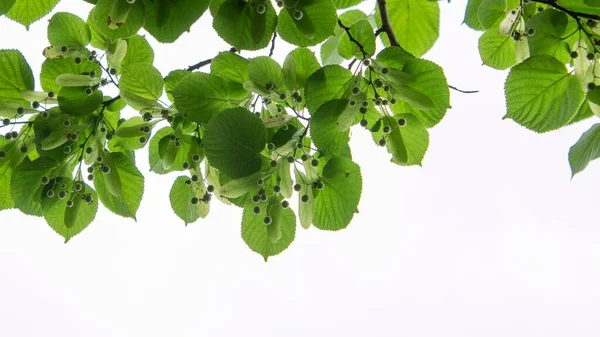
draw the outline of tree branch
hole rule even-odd
[[[350,31],[350,28],[344,25],[340,19],[338,19],[338,25],[342,28],[344,29],[350,40],[352,42],[357,46],[362,54],[364,59],[368,58],[367,57],[367,55],[362,44],[353,37]]]
[[[379,8],[382,25],[381,29],[385,32],[387,36],[391,46],[400,46],[400,45],[390,24],[388,12],[387,7],[386,0],[376,0]]]
[[[449,88],[456,91],[463,93],[468,94],[478,93],[480,91],[478,90],[463,90],[458,88],[451,85],[448,85]]]
[[[277,33],[275,32],[274,31],[271,43],[271,47],[268,56],[271,57],[273,56],[275,48],[275,44],[277,36]]]
[[[596,20],[600,20],[600,15],[596,15],[592,14],[578,12],[572,11],[558,4],[557,1],[553,0],[530,0],[533,2],[548,5],[567,14],[572,17],[576,19],[580,18],[584,18]]]
[[[186,68],[187,71],[194,71],[203,67],[210,64],[212,62],[212,58],[204,60]]]

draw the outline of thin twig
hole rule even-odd
[[[271,47],[268,56],[271,57],[273,56],[275,48],[275,44],[277,36],[277,33],[275,32],[274,31],[271,43]]]
[[[368,58],[367,57],[367,53],[366,53],[362,44],[354,38],[350,31],[350,28],[344,25],[340,19],[338,19],[338,25],[342,28],[344,29],[350,40],[352,42],[357,46],[362,54],[364,59]]]
[[[596,15],[592,14],[577,12],[570,10],[558,4],[557,1],[553,0],[532,0],[532,2],[548,5],[567,14],[572,17],[576,19],[579,18],[584,18],[596,20],[600,20],[600,15]]]
[[[462,93],[469,94],[477,93],[480,91],[478,90],[463,90],[458,88],[451,85],[448,85],[449,88]]]
[[[392,27],[390,23],[387,7],[386,0],[377,0],[378,5],[382,24],[381,30],[385,31],[391,46],[400,46],[400,45],[396,37]]]
[[[194,71],[203,67],[210,64],[212,62],[212,58],[204,60],[186,68],[187,71]]]

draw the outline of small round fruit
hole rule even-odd
[[[62,53],[64,53],[68,52],[69,49],[68,46],[61,46],[61,49],[60,49]]]
[[[365,59],[363,62],[364,65],[366,66],[370,66],[371,62],[369,59]]]
[[[292,164],[292,162],[293,164],[295,160],[294,157],[290,157],[292,156],[288,157],[287,158],[288,163]]]
[[[40,107],[40,103],[37,101],[35,101],[31,103],[32,108],[37,109]]]
[[[0,152],[0,159],[2,159],[6,157],[6,152],[2,150]]]
[[[260,197],[261,201],[266,202],[268,200],[268,196],[266,194],[262,194]]]
[[[298,192],[299,191],[300,191],[302,187],[301,186],[300,184],[295,184],[293,187],[294,190]]]
[[[95,78],[96,76],[95,70],[94,72],[93,70],[89,72],[90,79],[91,78]]]
[[[301,199],[302,202],[308,202],[310,198],[308,198],[310,197],[306,194],[302,196]]]
[[[87,178],[89,181],[93,181],[94,179],[94,175],[93,174],[89,174],[87,177]]]
[[[296,20],[300,20],[302,19],[304,14],[303,13],[303,12],[299,10],[295,10],[295,12],[293,14],[294,19]]]
[[[595,53],[588,53],[586,56],[587,59],[590,60],[590,61],[595,59]]]
[[[277,167],[278,163],[276,160],[273,160],[270,162],[270,166],[273,167]]]
[[[75,57],[74,60],[75,64],[81,64],[82,62],[82,61],[81,57]]]
[[[77,192],[81,191],[83,188],[83,184],[80,182],[76,182],[73,187],[73,189]]]
[[[263,222],[267,225],[270,225],[272,222],[272,218],[270,216],[266,216],[263,221],[265,221]]]
[[[289,207],[289,202],[287,200],[283,200],[281,203],[281,207],[284,208],[284,209]]]
[[[382,131],[386,134],[389,134],[391,131],[391,127],[389,125],[385,125],[382,130],[384,130]]]
[[[110,167],[105,165],[105,166],[102,167],[102,173],[105,174],[109,174],[111,170]]]
[[[353,87],[351,91],[353,95],[358,95],[360,92],[360,88],[358,86],[354,86],[356,87]]]
[[[195,205],[199,203],[199,198],[195,197],[192,197],[191,200],[190,199],[192,205]]]
[[[206,191],[210,193],[214,192],[215,189],[213,185],[208,185],[206,189],[208,190]]]
[[[3,118],[2,124],[5,126],[10,124],[10,119],[6,118],[4,120]]]
[[[531,36],[535,35],[535,31],[536,32],[534,28],[529,28],[527,31],[527,35],[530,36]]]
[[[23,107],[18,107],[17,110],[17,114],[21,115],[24,114],[25,111]]]
[[[28,152],[28,148],[27,146],[23,144],[24,145],[21,145],[20,149],[21,153],[26,153]]]
[[[191,179],[193,182],[198,182],[199,180],[199,179],[198,175],[193,175],[192,174]]]
[[[88,87],[88,88],[85,89],[85,92],[87,96],[92,95],[93,91],[93,89]]]
[[[201,158],[199,154],[194,154],[192,157],[192,161],[195,162],[199,162]]]
[[[365,100],[362,102],[362,106],[366,108],[367,107],[369,106],[369,101],[367,100]]]
[[[366,114],[368,111],[368,109],[366,107],[362,106],[359,108],[359,112],[362,114]]]
[[[281,191],[281,187],[279,185],[275,185],[273,188],[273,190],[275,193],[279,193]]]
[[[95,171],[93,166],[91,166],[87,168],[87,172],[91,174],[91,173],[95,173],[93,172]]]
[[[47,111],[43,111],[40,115],[42,118],[43,119],[48,119],[49,117],[49,113]]]
[[[313,167],[317,167],[319,165],[319,161],[317,159],[313,159],[311,160],[311,164]]]
[[[389,102],[390,102],[391,106],[392,105],[396,104],[397,100],[395,98],[391,98]]]
[[[11,135],[13,139],[18,138],[19,134],[17,131],[13,131],[12,130]]]
[[[252,196],[252,201],[255,203],[259,203],[260,201],[260,195],[256,194]]]
[[[47,197],[52,198],[54,197],[55,193],[53,190],[48,190],[46,194]]]
[[[185,182],[186,185],[191,186],[192,182],[190,179],[187,179]]]
[[[58,197],[60,199],[65,199],[67,195],[67,193],[65,191],[61,190],[60,192],[59,190]]]
[[[138,141],[140,142],[138,143],[144,144],[146,142],[147,138],[143,136],[141,136],[142,137],[139,137]]]
[[[96,160],[98,163],[102,163],[103,161],[103,157],[102,156],[98,156],[96,159]]]
[[[378,143],[380,147],[381,146],[385,146],[387,143],[387,141],[383,138],[381,138]]]
[[[71,147],[67,145],[68,146],[64,146],[63,149],[63,153],[67,154],[71,153]]]
[[[350,106],[352,107],[356,106],[356,101],[352,100],[350,100],[349,103]]]
[[[113,76],[117,74],[117,72],[118,72],[116,68],[111,68],[109,71],[110,75],[114,75]]]
[[[368,121],[364,119],[363,118],[360,122],[360,125],[363,127],[367,127],[368,123]]]
[[[43,176],[40,181],[40,182],[42,185],[46,185],[48,184],[50,180],[49,177],[45,176]]]
[[[399,119],[398,120],[398,125],[402,127],[404,127],[407,123],[405,119],[401,118]]]
[[[284,5],[284,1],[280,0],[278,0],[276,3],[278,7],[282,8]]]
[[[264,4],[260,4],[256,6],[256,9],[257,13],[262,15],[263,14],[266,12],[266,6]]]
[[[93,199],[91,195],[89,194],[88,194],[83,197],[85,198],[83,198],[86,203],[91,204],[93,201]]]
[[[264,180],[261,178],[260,177],[257,181],[257,185],[260,186],[262,186],[264,184]]]
[[[389,70],[387,67],[384,67],[381,69],[381,73],[385,75],[386,74],[390,71]]]
[[[253,210],[254,214],[260,214],[261,212],[261,207],[257,205],[258,206],[254,206]]]
[[[573,59],[577,58],[579,55],[577,51],[571,51],[570,53],[570,57]]]
[[[587,89],[590,90],[594,90],[596,88],[596,84],[593,82],[589,82],[587,85]]]
[[[316,184],[317,191],[318,190],[323,190],[324,188],[324,184],[320,181],[319,180]]]
[[[66,205],[68,208],[72,208],[74,204],[75,203],[71,200],[68,200],[66,204]]]
[[[87,155],[88,154],[92,154],[93,152],[93,148],[91,147],[87,147],[85,151]]]
[[[309,158],[310,157],[306,154],[304,154],[301,156],[301,160],[303,161],[307,161]]]
[[[275,144],[271,143],[269,143],[267,144],[267,148],[269,151],[273,151],[275,148]]]

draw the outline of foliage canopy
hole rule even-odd
[[[450,106],[449,87],[441,67],[421,57],[435,44],[439,34],[439,3],[427,0],[373,0],[373,13],[352,9],[363,0],[88,0],[90,11],[86,18],[63,12],[54,13],[47,22],[48,41],[40,74],[34,74],[21,51],[0,49],[0,210],[15,208],[26,214],[44,217],[49,226],[67,241],[91,224],[100,205],[121,216],[135,219],[144,191],[144,175],[136,167],[135,151],[148,146],[150,170],[157,174],[174,174],[169,195],[173,212],[187,225],[207,216],[212,199],[242,207],[241,234],[248,246],[266,259],[285,250],[294,240],[297,225],[333,231],[347,228],[358,208],[362,187],[361,167],[353,161],[349,141],[352,129],[363,128],[372,134],[374,146],[385,148],[395,165],[420,165],[429,145],[429,129],[440,123]],[[509,72],[505,85],[507,117],[535,132],[548,132],[600,114],[599,59],[600,37],[600,0],[469,0],[463,23],[482,32],[478,49],[484,65]],[[202,15],[212,15],[214,32],[233,48],[192,66],[162,74],[153,66],[154,52],[143,31],[162,43],[175,43]],[[51,13],[59,0],[0,0],[0,14],[27,27]],[[569,160],[574,176],[600,155],[600,124],[595,125],[570,149]],[[271,58],[278,38],[297,47],[282,60]],[[244,51],[264,50],[265,56],[243,57]],[[107,95],[112,87],[119,89],[116,95]],[[297,199],[295,207],[287,201]]]

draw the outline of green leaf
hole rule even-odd
[[[104,37],[114,40],[121,38],[126,38],[135,35],[143,26],[145,19],[144,1],[138,1],[128,6],[129,10],[124,23],[120,27],[113,29],[109,27],[109,17],[115,3],[115,2],[124,0],[98,0],[97,4],[94,8],[91,13],[93,29],[95,29]]]
[[[314,203],[314,216],[313,223],[315,227],[324,230],[339,230],[347,227],[354,215],[358,211],[357,207],[360,199],[362,188],[362,180],[360,168],[357,164],[348,159],[340,157],[333,157],[327,163],[323,169],[321,177],[325,187],[319,194]]]
[[[119,82],[119,87],[121,96],[125,102],[137,110],[148,107],[147,103],[139,103],[138,97],[149,102],[155,102],[159,100],[163,93],[164,83],[162,76],[159,71],[150,64],[144,63],[138,63],[128,66],[124,71]],[[132,101],[131,97],[136,97],[136,99]]]
[[[479,39],[479,51],[483,64],[499,70],[505,70],[517,64],[516,43],[512,36],[508,35],[501,35],[498,31],[498,29],[493,28],[483,33]]]
[[[300,0],[295,5],[280,11],[279,16],[279,21],[277,25],[277,32],[283,40],[295,45],[302,47],[312,46],[322,42],[334,33],[334,28],[336,27],[338,19],[335,6],[331,1],[313,0]],[[292,17],[295,10],[303,12],[301,20],[297,20]]]
[[[302,186],[299,192],[298,205],[298,215],[301,225],[304,229],[308,229],[312,224],[314,217],[314,202],[313,189],[306,176],[301,172],[295,169],[296,182]],[[302,196],[307,195],[309,199],[306,202],[302,201]]]
[[[103,95],[100,90],[93,90],[91,95],[86,94],[86,88],[82,87],[63,87],[58,94],[58,103],[61,111],[72,116],[86,116],[97,110],[102,105]]]
[[[338,47],[339,54],[346,59],[356,58],[361,59],[374,55],[376,49],[375,42],[375,37],[373,29],[370,23],[366,20],[360,20],[349,27],[351,36],[363,47],[364,56],[359,47],[355,42],[351,41],[349,35],[345,32],[341,37]]]
[[[2,165],[3,160],[0,158],[0,210],[10,209],[15,207],[14,201],[13,201],[10,193],[11,189],[11,184],[12,170],[7,166]],[[0,150],[5,146],[7,142],[4,136],[0,136]]]
[[[387,2],[387,7],[391,26],[395,33],[399,43],[403,48],[415,56],[420,57],[432,47],[439,35],[439,27],[440,23],[439,14],[439,6],[437,1],[407,0],[397,0]],[[381,21],[378,6],[376,15],[377,25],[381,27]],[[389,46],[389,41],[384,33],[381,36],[385,46]]]
[[[472,29],[477,30],[484,30],[484,29],[478,18],[478,13],[479,7],[484,0],[469,0],[465,12],[465,17],[463,22]]]
[[[191,72],[184,70],[172,70],[165,78],[165,90],[170,101],[174,103],[174,99],[172,93],[172,92],[176,87],[182,79],[183,79],[191,74]]]
[[[130,65],[137,63],[143,63],[152,65],[154,60],[154,53],[152,48],[148,42],[145,37],[138,35],[134,35],[127,40],[127,49],[126,54],[124,58],[121,63],[121,67],[125,68]]]
[[[433,104],[434,108],[427,110],[417,108],[406,102],[400,101],[390,107],[396,113],[413,113],[427,128],[432,127],[441,121],[450,105],[450,94],[446,79],[442,68],[433,62],[421,59],[414,58],[406,62],[402,70],[407,73],[413,76],[414,80],[408,87],[430,99]],[[397,97],[401,100],[405,97]]]
[[[29,103],[24,100],[21,95],[21,91],[26,90],[34,90],[34,79],[33,74],[29,65],[19,50],[0,50],[0,102],[9,102],[23,104],[29,107]]]
[[[274,91],[284,91],[285,87],[285,82],[283,72],[281,66],[276,61],[269,57],[265,56],[260,56],[250,60],[248,67],[249,78],[257,88],[266,93],[272,91],[265,88],[269,85],[271,85]]]
[[[95,62],[84,61],[78,65],[72,59],[66,58],[58,58],[56,59],[47,59],[42,63],[42,67],[40,77],[41,86],[44,91],[53,91],[54,93],[58,93],[62,87],[56,83],[56,79],[59,75],[66,74],[86,74],[93,71],[97,74],[101,74],[101,67]]]
[[[17,1],[15,0],[3,0],[5,1],[0,1],[0,16],[1,16],[8,12],[14,4]]]
[[[313,114],[310,123],[312,140],[319,151],[320,152],[326,155],[335,155],[345,147],[349,141],[349,130],[339,132],[336,127],[338,123],[338,118],[346,108],[348,105],[348,100],[344,99],[337,99],[325,103]]]
[[[201,199],[206,192],[203,181],[199,181],[198,184],[194,183],[187,185],[186,182],[190,178],[186,176],[179,176],[175,181],[170,191],[169,196],[171,207],[176,215],[184,221],[185,225],[196,222],[200,218],[205,218],[209,212],[209,203]],[[193,197],[199,198],[199,202],[195,205],[190,202]]]
[[[154,124],[145,122],[142,117],[136,116],[129,119],[119,125],[115,133],[115,137],[113,137],[109,143],[109,149],[118,148],[126,150],[135,150],[143,148],[147,143],[151,135],[139,130],[140,127],[149,126],[151,129]],[[142,136],[147,141],[141,142],[140,140]]]
[[[11,195],[16,208],[25,214],[36,216],[42,216],[41,196],[44,187],[41,183],[41,178],[45,176],[49,177],[51,172],[57,167],[57,162],[49,158],[42,158],[32,161],[26,157],[21,164],[13,170],[12,174],[10,187]]]
[[[235,53],[227,51],[219,53],[211,62],[210,66],[211,68],[211,73],[225,80],[228,80],[240,84],[247,82],[250,79],[248,71],[249,64],[249,60]]]
[[[144,27],[148,32],[160,42],[165,43],[175,42],[183,33],[190,30],[190,28],[202,15],[208,8],[210,0],[181,0],[177,1],[163,0],[145,0],[146,14],[146,19]]]
[[[246,109],[237,107],[225,110],[216,115],[207,125],[204,138],[206,155],[211,165],[233,179],[245,177],[253,174],[259,171],[262,165],[261,151],[265,148],[267,139],[267,133],[264,124],[260,118]]]
[[[53,15],[48,24],[48,39],[51,45],[56,46],[65,46],[86,47],[91,41],[91,34],[88,26],[84,20],[73,14],[64,12],[58,12]]]
[[[305,82],[309,76],[320,68],[319,62],[313,52],[307,48],[297,48],[289,53],[286,58],[283,65],[283,75],[288,89],[293,90],[304,87]]]
[[[577,78],[569,73],[562,62],[550,56],[533,56],[511,69],[505,84],[505,92],[507,104],[507,113],[503,118],[510,118],[519,124],[537,132],[544,132],[557,129],[567,124],[575,115],[586,96],[579,86]]]
[[[77,193],[71,192],[73,182],[70,178],[60,177],[51,181],[51,183],[45,186],[41,199],[41,205],[45,220],[51,228],[65,239],[65,243],[85,229],[93,220],[96,216],[98,205],[96,192],[91,187],[84,183],[81,191]],[[67,197],[61,200],[56,194],[60,191],[58,187],[54,187],[55,195],[50,199],[46,194],[55,183],[59,186],[63,184],[67,185]],[[84,194],[90,194],[93,201],[89,204],[82,199]],[[70,199],[73,203],[73,207],[67,207],[67,203]]]
[[[574,42],[578,38],[578,34],[572,34],[577,28],[577,23],[565,13],[551,9],[547,9],[531,18],[528,23],[529,27],[535,29],[535,34],[527,39],[531,55],[547,55],[552,56],[565,64],[570,61],[570,42]],[[585,55],[580,56],[585,58]]]
[[[354,86],[352,73],[347,69],[338,65],[328,65],[311,74],[306,82],[304,92],[305,94],[306,104],[310,112],[312,113],[316,112],[321,105],[326,102],[335,99],[344,97],[349,92],[350,88]]]
[[[478,7],[478,12],[477,16],[478,20],[483,28],[487,30],[499,24],[506,15],[508,10],[512,9],[507,6],[507,0],[483,0]]]
[[[240,50],[256,50],[264,48],[268,45],[275,30],[277,23],[277,17],[274,9],[270,1],[265,1],[266,12],[263,14],[258,14],[256,8],[257,2],[238,0],[226,0],[220,6],[214,18],[213,27],[220,37],[228,43]]]
[[[101,202],[108,209],[116,214],[124,217],[136,219],[136,214],[141,202],[144,191],[144,178],[130,157],[122,153],[116,152],[111,153],[107,153],[103,156],[105,162],[109,156],[112,160],[113,165],[107,163],[111,169],[111,173],[105,174],[99,171],[95,175],[94,184]],[[120,197],[115,196],[110,186],[110,175],[116,173],[116,179],[118,179],[121,187],[121,192]]]
[[[243,211],[242,224],[242,237],[250,249],[262,255],[266,262],[270,256],[277,255],[289,247],[295,238],[296,224],[296,217],[293,211],[289,208],[283,209],[275,204],[268,213],[270,207],[261,207],[261,213],[257,215],[253,213],[254,205],[247,206]],[[270,226],[279,228],[280,236],[278,240],[274,243],[269,237]],[[264,224],[264,219],[267,215],[276,217],[270,225]],[[280,208],[275,210],[273,208]]]
[[[600,124],[594,124],[590,129],[583,134],[576,144],[571,147],[569,153],[569,161],[572,173],[572,176],[584,170],[591,161],[600,157]]]
[[[170,127],[164,127],[156,132],[155,134],[151,139],[149,145],[149,159],[150,171],[159,174],[165,174],[174,171],[182,170],[183,165],[188,159],[188,154],[190,150],[190,144],[181,141],[180,146],[177,150],[174,158],[172,158],[172,162],[167,165],[163,162],[163,157],[160,153],[166,151],[167,146],[170,142],[169,137],[175,131]],[[161,142],[164,149],[161,152]],[[166,165],[169,168],[165,168]]]
[[[373,138],[376,143],[384,136],[382,129],[385,124],[391,126],[391,132],[387,137],[387,150],[392,156],[391,162],[405,166],[417,165],[421,166],[424,157],[429,145],[429,133],[423,124],[412,114],[407,113],[403,114],[397,114],[392,117],[389,116],[382,118],[382,126],[377,132],[373,132]],[[403,126],[400,126],[398,121],[402,119],[404,122]]]
[[[16,0],[10,9],[5,15],[9,18],[24,25],[28,30],[30,25],[50,13],[59,1],[60,0]]]
[[[223,110],[235,106],[229,99],[229,95],[226,83],[223,79],[214,75],[202,73],[193,73],[179,82],[175,89],[171,91],[176,106],[179,112],[188,114],[188,119],[194,122],[201,123],[207,123],[214,115]]]
[[[354,6],[364,1],[365,0],[333,0],[334,5],[339,9],[342,9]]]
[[[389,68],[402,69],[406,63],[410,60],[415,59],[415,57],[402,48],[398,46],[393,46],[382,49],[378,54],[376,58],[377,62]]]

